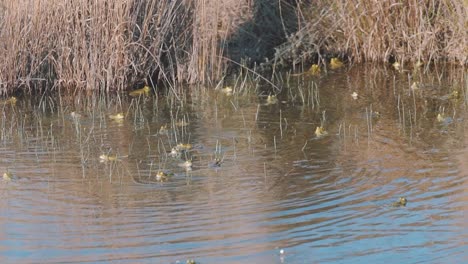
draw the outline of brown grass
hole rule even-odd
[[[276,61],[282,64],[296,64],[311,60],[316,61],[322,59],[328,54],[347,56],[356,62],[397,60],[401,62],[416,61],[420,60],[425,62],[441,60],[453,62],[466,65],[468,56],[468,9],[467,2],[463,0],[440,0],[436,1],[428,0],[422,0],[400,1],[396,0],[382,1],[375,0],[369,1],[356,1],[320,0],[311,5],[304,5],[301,11],[302,26],[275,54]]]
[[[84,89],[119,90],[126,89],[139,82],[159,79],[174,83],[178,81],[195,81],[200,71],[210,72],[199,65],[199,59],[201,55],[199,49],[203,49],[204,45],[191,45],[204,37],[199,30],[193,27],[195,19],[191,12],[201,8],[193,1],[153,1],[115,0],[89,1],[83,0],[58,2],[53,0],[31,1],[26,0],[12,1],[3,0],[1,4],[0,37],[2,44],[0,54],[4,59],[0,62],[1,94],[18,87],[48,86]]]
[[[34,91],[49,88],[79,89],[108,91],[129,89],[147,82],[153,87],[169,84],[169,91],[177,92],[178,83],[215,83],[225,76],[229,65],[249,65],[273,57],[275,64],[288,65],[317,60],[327,54],[345,54],[356,61],[373,60],[387,60],[390,56],[400,61],[433,60],[442,59],[466,64],[468,51],[467,44],[468,36],[467,7],[463,0],[415,1],[351,1],[328,0],[310,1],[280,0],[276,1],[258,0],[172,0],[150,1],[138,0],[66,1],[44,0],[0,0],[0,94],[12,93],[18,90]]]

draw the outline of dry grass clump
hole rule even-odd
[[[296,34],[290,36],[287,43],[276,50],[275,61],[281,65],[296,64],[306,61],[317,61],[325,55],[330,53],[349,56],[355,61],[385,61],[390,58],[401,61],[430,61],[442,59],[463,64],[467,64],[468,46],[468,15],[466,1],[460,0],[451,1],[447,0],[432,1],[428,0],[400,1],[396,0],[384,1],[335,1],[324,0],[314,1],[314,5],[303,5],[301,27]]]

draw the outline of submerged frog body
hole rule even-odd
[[[170,176],[169,174],[162,171],[158,171],[155,177],[156,181],[161,182],[165,182],[169,180]]]
[[[277,95],[268,95],[266,102],[267,106],[268,105],[276,104],[278,101],[277,97],[275,96]]]
[[[414,91],[419,89],[420,87],[420,83],[417,81],[415,81],[415,83],[414,81],[410,87],[410,89]]]
[[[193,144],[183,144],[181,143],[176,146],[174,147],[179,151],[187,151],[191,150],[193,146],[191,145]]]
[[[439,113],[436,118],[438,122],[443,122],[445,120],[445,116],[443,114]]]
[[[233,93],[233,88],[231,86],[227,86],[223,88],[222,87],[221,92],[228,96],[231,96]]]
[[[159,130],[159,134],[163,135],[167,135],[168,134],[168,130],[167,125],[162,125]]]
[[[460,93],[456,90],[455,90],[451,92],[448,97],[450,98],[448,99],[460,99]]]
[[[175,125],[181,127],[188,126],[189,124],[190,123],[183,119],[181,120],[180,120],[177,122],[175,122]]]
[[[407,203],[407,199],[404,197],[400,197],[398,201],[393,203],[392,204],[393,207],[405,207]]]
[[[176,147],[173,147],[171,150],[170,155],[173,157],[179,157],[182,153],[183,152]]]
[[[124,119],[124,115],[121,111],[120,113],[118,113],[114,115],[109,115],[109,118],[113,120],[122,120]]]
[[[340,68],[344,66],[343,62],[338,58],[332,58],[330,62],[330,68],[332,69],[336,69]]]
[[[221,167],[221,165],[223,161],[222,159],[216,158],[212,161],[214,162],[211,162],[210,167],[216,168]]]
[[[82,115],[78,113],[74,112],[71,112],[70,115],[73,120],[77,120],[81,119]]]
[[[13,96],[3,101],[0,101],[0,104],[3,105],[16,105],[17,99],[15,96]]]
[[[148,95],[151,90],[152,89],[148,86],[146,84],[143,88],[135,90],[130,92],[129,95],[133,97],[137,97],[141,95]]]
[[[99,157],[100,161],[103,162],[108,162],[117,161],[118,159],[119,158],[115,155],[101,154]]]
[[[319,126],[321,127],[317,127],[315,131],[315,134],[317,138],[322,137],[328,134],[328,132],[322,127],[324,126]]]
[[[320,66],[317,64],[313,64],[308,70],[302,73],[292,74],[290,75],[293,76],[300,76],[305,75],[316,76],[320,75],[321,71]]]
[[[452,91],[452,92],[445,95],[439,97],[438,99],[441,100],[452,100],[456,101],[456,100],[460,99],[460,93],[456,90]]]
[[[443,126],[447,126],[451,124],[453,122],[453,118],[445,115],[446,114],[440,113],[439,113],[436,118],[437,122]]]
[[[317,64],[313,64],[310,68],[308,72],[311,75],[316,76],[320,74],[321,72],[320,66]]]
[[[11,181],[16,178],[12,173],[7,171],[8,172],[3,173],[3,180],[6,181]]]
[[[185,168],[187,170],[191,170],[193,165],[192,161],[190,160],[188,160],[184,162],[179,164],[179,166]]]

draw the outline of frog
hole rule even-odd
[[[188,143],[186,144],[181,143],[175,146],[177,147],[174,147],[180,151],[187,151],[191,150],[193,146],[191,146],[193,145]]]
[[[148,86],[146,84],[143,88],[139,89],[129,92],[129,95],[132,97],[137,97],[141,95],[149,95],[149,93],[151,90],[152,89]]]
[[[277,103],[278,101],[277,97],[275,96],[277,95],[268,95],[266,102],[266,105],[272,105]]]
[[[114,115],[109,115],[109,118],[113,120],[122,120],[124,119],[124,115],[121,111],[120,113],[118,113]]]
[[[3,180],[7,182],[11,181],[17,178],[10,172],[8,171],[6,172],[4,172],[3,175]]]
[[[338,58],[334,57],[336,58],[331,58],[330,64],[330,68],[333,69],[338,69],[344,66],[343,62]]]
[[[156,181],[161,182],[167,182],[169,179],[171,175],[167,173],[162,171],[158,171],[155,177]]]
[[[392,207],[405,207],[407,203],[407,199],[404,197],[400,197],[398,201],[392,203]]]
[[[180,168],[181,167],[182,167],[186,169],[187,170],[191,170],[193,165],[193,164],[191,160],[186,160],[185,162],[178,164]]]
[[[317,127],[315,131],[315,134],[317,138],[323,137],[324,136],[328,134],[328,133],[324,128],[323,126],[319,126],[321,127]]]

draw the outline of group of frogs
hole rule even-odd
[[[184,144],[180,143],[172,148],[170,152],[171,157],[180,158],[183,154],[191,151],[193,146],[190,144]],[[148,85],[143,86],[145,87],[129,92],[129,96],[133,97],[146,96],[150,95],[151,89]],[[158,171],[155,176],[156,181],[161,182],[168,181],[172,174],[164,171]],[[101,154],[99,158],[101,162],[114,162],[119,160],[122,158],[115,155],[105,154]],[[343,62],[337,58],[332,58],[330,62],[330,69],[337,69],[344,66]],[[318,64],[313,64],[308,71],[307,74],[316,75],[320,74],[321,70]],[[328,133],[322,125],[316,128],[315,133],[317,138],[322,137],[328,134]],[[404,197],[400,197],[397,202],[392,203],[392,207],[399,207],[406,206],[408,200]],[[193,166],[192,159],[188,159],[178,165],[188,170],[191,170]],[[122,112],[107,116],[112,120],[119,121],[124,120],[125,116]],[[11,172],[8,171],[3,173],[3,180],[7,182],[17,179]],[[15,105],[17,101],[17,97],[10,97],[10,98],[0,103],[0,105]],[[266,100],[266,105],[276,104],[278,101],[276,95],[269,95]],[[213,167],[220,167],[223,159],[216,158],[210,166]],[[232,95],[233,90],[232,87],[226,87],[221,90],[227,95]],[[74,119],[78,119],[81,117],[78,113],[72,112],[70,116]],[[167,133],[167,126],[162,126],[159,133]]]

